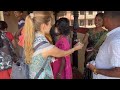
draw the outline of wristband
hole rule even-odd
[[[95,67],[93,71],[94,73],[95,74],[97,75],[97,69]]]

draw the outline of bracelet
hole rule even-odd
[[[59,76],[62,76],[60,75],[62,74],[58,73]]]
[[[97,76],[98,72],[97,74],[97,69],[95,67],[93,71],[95,75],[96,74]]]

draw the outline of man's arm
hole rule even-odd
[[[93,72],[96,74],[99,74],[111,77],[120,77],[120,67],[110,68],[112,69],[95,69],[97,68],[93,65],[91,64],[90,63],[87,67]]]
[[[99,74],[100,74],[111,77],[120,77],[120,67],[114,67],[116,68],[108,69],[96,69],[96,73]]]

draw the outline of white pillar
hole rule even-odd
[[[3,11],[0,11],[0,20],[4,21],[4,18]]]

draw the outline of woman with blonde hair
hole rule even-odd
[[[63,57],[73,53],[73,52],[82,48],[84,44],[78,43],[71,49],[66,51],[59,49],[55,46],[50,43],[45,36],[47,34],[49,34],[51,26],[52,26],[53,20],[52,16],[52,12],[48,11],[34,11],[34,12],[30,14],[26,17],[24,29],[24,35],[25,33],[24,41],[24,45],[25,61],[29,66],[29,73],[30,79],[34,79],[36,75],[42,67],[45,61],[47,60],[47,62],[43,71],[39,76],[38,79],[54,79],[52,69],[50,63],[51,61],[56,60],[52,57]]]

